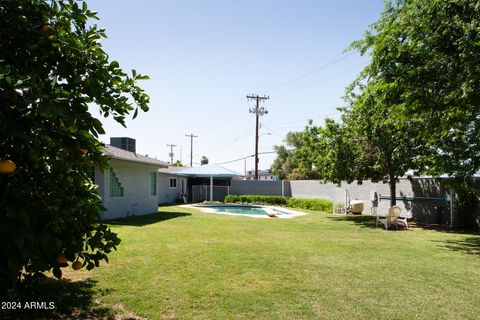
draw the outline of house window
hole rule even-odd
[[[150,195],[153,196],[157,195],[157,176],[156,172],[151,172],[150,175],[150,181],[151,185],[150,187],[151,191]]]
[[[177,188],[177,179],[175,178],[170,178],[169,180],[170,182],[169,187],[172,188]]]
[[[113,197],[123,197],[124,195],[124,189],[119,180],[116,174],[113,170],[114,169],[110,169],[110,196]]]

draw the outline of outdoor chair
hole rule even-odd
[[[412,217],[411,208],[410,211],[409,209],[405,215],[402,215],[397,218],[396,224],[399,225],[404,226],[408,231],[408,224],[407,219]]]
[[[386,230],[391,226],[394,225],[397,227],[397,223],[400,221],[403,221],[399,223],[405,223],[402,225],[406,225],[406,217],[404,221],[402,217],[399,219],[402,209],[398,206],[393,206],[389,208],[389,210],[387,216],[381,216],[377,215],[376,225],[377,227],[379,222],[383,224],[384,225]]]

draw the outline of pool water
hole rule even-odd
[[[268,213],[278,215],[291,215],[290,213],[279,210],[275,208],[268,208],[260,206],[250,205],[251,206],[243,205],[201,205],[197,207],[209,209],[219,213],[223,213],[243,215],[264,216],[268,216]]]
[[[270,206],[256,205],[234,204],[221,204],[203,203],[205,204],[184,205],[185,207],[190,208],[194,208],[199,209],[204,212],[211,213],[215,213],[229,215],[235,215],[248,217],[255,218],[292,218],[304,215],[306,214],[286,208],[281,208]]]
[[[238,214],[260,215],[267,215],[267,212],[262,209],[260,207],[238,206],[212,206],[208,208],[214,209],[216,212],[220,212]]]

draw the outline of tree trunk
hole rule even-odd
[[[394,173],[393,166],[391,162],[391,160],[387,160],[387,167],[389,179],[390,193],[390,206],[395,206],[396,204],[396,181]]]

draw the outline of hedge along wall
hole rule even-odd
[[[248,203],[268,205],[275,205],[286,206],[294,208],[299,208],[311,210],[313,211],[332,212],[333,208],[332,209],[333,203],[331,200],[321,199],[308,199],[288,198],[280,196],[270,196],[248,195],[230,195],[225,198],[225,203]]]

